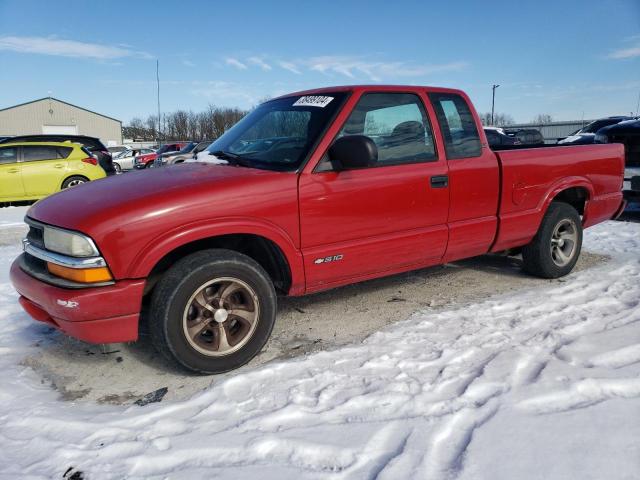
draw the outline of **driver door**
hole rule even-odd
[[[366,135],[373,139],[378,148],[378,161],[373,167],[339,171],[332,170],[327,158],[319,163],[314,172],[301,175],[299,183],[301,238],[308,292],[327,288],[396,271],[407,270],[439,262],[445,251],[448,237],[447,222],[449,199],[446,162],[437,155],[431,127],[422,98],[412,93],[366,93],[360,98],[338,136],[347,135]]]

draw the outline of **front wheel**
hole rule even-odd
[[[570,273],[574,267],[579,257],[582,245],[583,231],[580,217],[575,208],[568,204],[554,201],[549,207],[543,219],[540,227],[534,239],[522,249],[523,263],[524,269],[530,274],[544,278],[558,278]]]
[[[195,253],[177,262],[160,280],[152,295],[150,325],[152,340],[156,348],[168,358],[195,372],[212,374],[225,372],[240,367],[257,355],[268,340],[275,322],[277,301],[274,287],[268,275],[260,265],[251,258],[234,251],[219,249],[213,249]]]

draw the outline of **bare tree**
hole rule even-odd
[[[551,115],[547,114],[539,114],[533,119],[532,123],[539,125],[544,125],[549,124],[553,122],[553,119]]]
[[[197,113],[183,110],[163,114],[163,123],[161,132],[158,132],[158,115],[149,115],[145,121],[136,117],[123,127],[123,134],[125,138],[131,138],[137,140],[152,141],[199,140],[203,139],[214,140],[240,120],[248,112],[235,108],[221,108],[210,104],[205,111]]]
[[[487,126],[493,126],[500,127],[504,126],[513,125],[515,122],[512,116],[502,113],[494,113],[494,120],[493,125],[491,125],[491,112],[479,114],[483,125]]]

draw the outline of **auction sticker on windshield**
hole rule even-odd
[[[301,96],[292,106],[312,106],[324,108],[327,105],[333,100],[333,97],[327,96]]]

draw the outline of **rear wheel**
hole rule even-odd
[[[240,367],[258,354],[270,336],[276,317],[276,296],[274,287],[268,275],[261,266],[249,257],[230,250],[214,249],[195,253],[179,261],[165,274],[156,287],[152,296],[150,326],[153,343],[167,358],[180,364],[190,370],[202,373],[220,373]]]
[[[534,239],[526,246],[522,250],[524,270],[529,273],[544,278],[556,278],[566,275],[572,271],[579,257],[581,249],[583,234],[581,219],[574,207],[565,203],[555,202],[549,206],[541,225]]]
[[[122,169],[120,165],[118,163],[114,162],[113,165],[114,168],[116,173],[118,174],[122,173]]]
[[[72,176],[66,179],[65,179],[63,183],[62,184],[62,190],[66,189],[80,185],[89,181],[86,177],[80,176]]]

